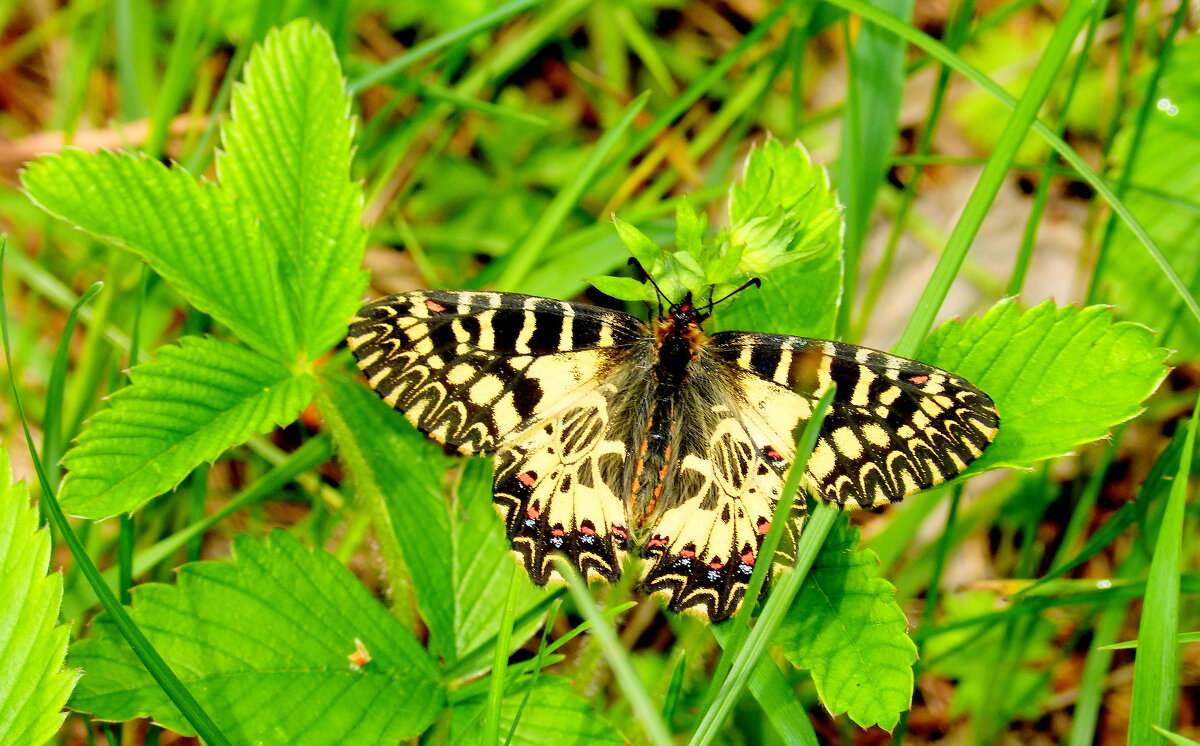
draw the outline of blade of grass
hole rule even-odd
[[[1188,484],[1195,447],[1197,422],[1200,417],[1200,396],[1190,418],[1180,463],[1170,490],[1151,561],[1142,613],[1139,625],[1139,647],[1135,661],[1129,735],[1130,743],[1140,743],[1150,738],[1152,726],[1171,727],[1178,693],[1178,664],[1180,655],[1176,642],[1179,617],[1180,572],[1184,569],[1181,558]]]
[[[522,715],[527,705],[545,664],[549,634],[563,602],[559,598],[551,607],[542,626],[542,633],[537,654],[531,667],[532,673],[529,685],[514,716],[513,721],[504,741],[505,745],[512,743]]]
[[[1130,640],[1132,641],[1119,642],[1101,646],[1097,649],[1106,650],[1113,650],[1136,649],[1139,647],[1139,640]],[[1200,632],[1188,632],[1186,633],[1177,633],[1176,638],[1176,644],[1187,644],[1200,642]]]
[[[1025,90],[1013,111],[960,217],[908,323],[896,347],[896,353],[905,357],[914,354],[921,340],[929,334],[937,314],[1016,156],[1019,147],[1026,136],[1065,62],[1075,38],[1093,10],[1094,0],[1074,0],[1056,27],[1054,33],[1038,63]]]
[[[725,79],[733,65],[752,47],[764,38],[769,31],[796,5],[804,6],[811,4],[815,0],[797,0],[797,2],[782,2],[745,34],[733,48],[710,67],[678,96],[644,128],[630,142],[612,161],[618,164],[629,163],[708,91],[716,84]]]
[[[787,610],[799,589],[839,512],[835,507],[819,501],[808,521],[799,543],[796,562],[790,573],[784,576],[769,598],[762,614],[730,668],[729,674],[723,683],[712,706],[705,714],[690,743],[696,746],[711,743],[717,736],[717,731],[730,714],[747,682],[759,664],[769,662],[766,652],[771,638],[782,622]]]
[[[44,414],[42,423],[43,437],[41,458],[48,471],[48,475],[51,483],[57,483],[61,471],[59,464],[63,449],[62,439],[63,423],[63,405],[64,389],[67,372],[70,344],[82,307],[102,289],[104,283],[97,281],[84,292],[70,309],[55,355],[47,388]]]
[[[13,395],[13,404],[23,428],[30,456],[42,490],[42,505],[54,524],[58,534],[67,544],[72,556],[117,628],[147,671],[202,738],[214,746],[229,746],[229,742],[188,690],[177,677],[117,600],[88,555],[58,504],[56,493],[41,464],[25,417],[15,372],[13,371],[9,343],[7,304],[4,291],[3,272],[6,243],[0,238],[0,334]]]
[[[904,89],[905,46],[902,41],[873,26],[860,27],[856,39],[851,43],[851,23],[848,17],[844,22],[848,81],[843,120],[840,157],[837,166],[838,196],[844,206],[843,225],[843,245],[844,249],[842,302],[839,308],[837,327],[841,339],[848,330],[855,301],[861,251],[868,232],[876,198],[887,167],[888,158],[895,149],[899,111]],[[875,7],[907,23],[912,16],[912,0],[874,0]]]
[[[1017,296],[1021,293],[1031,260],[1037,235],[1048,200],[1051,183],[1057,160],[1056,154],[1052,152],[1046,158],[1024,230],[1014,266],[1005,294],[1009,296]],[[1062,103],[1055,126],[1055,134],[1061,137],[1066,127],[1068,113],[1078,87],[1081,75],[1088,63],[1088,58],[1096,33],[1105,13],[1106,4],[1098,3],[1087,27],[1087,32]]]
[[[1047,609],[1074,606],[1097,606],[1145,597],[1148,583],[1130,580],[1114,579],[1091,580],[1082,579],[1061,581],[1057,584],[1050,584],[1042,595],[1027,598],[1024,603],[1005,610],[976,615],[969,618],[947,623],[927,631],[920,639],[926,639],[953,631],[1001,622],[1007,619],[1032,614],[1038,614]],[[1181,593],[1200,593],[1200,571],[1188,571],[1179,576]]]
[[[505,686],[505,677],[516,606],[518,601],[519,581],[516,563],[510,563],[510,576],[507,597],[495,642],[493,664],[491,670],[482,744],[499,744],[499,735],[501,711]]]
[[[940,121],[947,94],[951,70],[947,65],[940,65],[932,96],[929,111],[923,125],[915,154],[917,160],[900,196],[900,204],[893,220],[881,258],[870,277],[857,320],[850,335],[850,339],[861,339],[889,275],[899,242],[907,227],[911,210],[924,169],[924,164],[919,160],[929,156],[932,146],[932,142]],[[974,0],[965,0],[956,6],[944,37],[948,48],[958,50],[966,39],[975,6]]]
[[[1103,132],[1103,153],[1109,154],[1121,122],[1122,116],[1127,110],[1125,105],[1129,94],[1130,83],[1135,79],[1131,72],[1132,68],[1136,34],[1138,29],[1137,16],[1141,6],[1137,3],[1125,3],[1118,46],[1116,78],[1116,89],[1110,103],[1109,121]]]
[[[1041,121],[1035,120],[1031,126],[1075,171],[1083,180],[1105,199],[1143,246],[1196,319],[1200,321],[1200,306],[1178,274],[1143,227],[1105,181],[1090,168],[1079,153]],[[943,45],[918,30],[876,10],[860,0],[827,0],[832,4],[858,14],[864,20],[877,24],[899,35],[928,53],[934,59],[950,66],[1009,107],[1015,107],[1018,102],[993,81]]]
[[[1107,684],[1107,676],[1114,654],[1094,645],[1098,642],[1103,643],[1115,639],[1124,623],[1127,612],[1127,604],[1113,604],[1102,609],[1093,631],[1093,646],[1087,653],[1080,676],[1079,692],[1072,715],[1071,731],[1066,746],[1090,746],[1097,742],[1097,724]]]
[[[170,122],[186,96],[190,87],[195,83],[195,68],[198,61],[206,57],[211,47],[212,32],[205,33],[208,28],[205,17],[209,4],[200,0],[186,0],[180,13],[180,20],[174,27],[174,36],[166,67],[150,115],[150,124],[143,150],[152,157],[159,158],[164,151]]]
[[[744,687],[760,661],[772,636],[782,621],[828,533],[837,511],[821,502],[802,530],[796,552],[796,559],[791,571],[785,574],[770,596],[761,616],[752,631],[749,622],[755,603],[774,564],[775,553],[781,540],[811,454],[836,391],[836,384],[832,384],[815,406],[812,416],[796,439],[796,455],[789,470],[780,500],[776,504],[770,528],[759,550],[757,562],[743,597],[743,603],[734,619],[710,689],[710,702],[689,743],[699,746],[710,742],[732,710]]]
[[[686,649],[681,649],[677,655],[672,670],[662,709],[662,720],[669,726],[674,718],[682,689],[683,680],[686,669],[687,654]]]
[[[183,164],[185,169],[194,174],[202,173],[213,153],[209,146],[216,134],[220,123],[225,120],[221,115],[227,108],[234,84],[250,54],[252,48],[263,39],[278,9],[277,4],[266,0],[258,0],[249,33],[239,41],[222,80],[221,85],[209,109],[208,125]]]
[[[558,193],[529,233],[506,253],[507,263],[496,282],[496,286],[503,289],[518,288],[524,279],[541,258],[544,250],[585,191],[592,182],[601,165],[644,107],[649,97],[649,92],[644,92],[631,102],[619,120],[600,139],[592,149],[582,167],[567,186]]]
[[[392,78],[418,62],[460,42],[499,25],[517,14],[541,4],[544,0],[514,0],[477,19],[423,43],[352,81],[348,86],[348,91],[352,96],[373,85],[386,83]]]
[[[547,667],[564,658],[554,654],[560,649],[577,636],[591,629],[592,625],[590,621],[584,621],[548,645],[545,652]],[[456,704],[484,693],[491,683],[489,678],[480,678],[470,682],[449,693],[448,700],[451,704]],[[542,614],[543,609],[560,603],[567,591],[564,587],[563,593],[549,598],[546,604],[541,604],[514,621],[514,628],[522,627],[525,619]],[[532,669],[535,660],[527,660],[508,665],[506,679],[511,681]],[[602,617],[606,621],[614,619],[635,606],[637,602],[627,602],[605,610]],[[446,678],[452,680],[477,674],[462,665],[465,658],[460,658],[453,669],[447,673]]]
[[[1051,565],[1052,568],[1057,568],[1064,563],[1069,552],[1074,551],[1090,519],[1109,470],[1115,458],[1118,448],[1126,429],[1126,425],[1121,425],[1114,431],[1107,444],[1099,462],[1093,469],[1076,503],[1066,529],[1063,531],[1059,549]]]
[[[939,536],[935,552],[933,571],[929,581],[922,609],[922,615],[918,630],[932,626],[940,594],[946,561],[950,551],[964,486],[960,484],[953,488],[944,529]],[[911,708],[901,713],[900,720],[893,737],[896,746],[900,746],[904,743],[907,733],[909,719]],[[918,682],[924,665],[921,654],[921,640],[914,640],[917,646],[917,659],[913,666],[913,680]]]
[[[669,731],[634,668],[628,652],[622,645],[614,629],[605,620],[585,581],[570,563],[560,557],[555,557],[559,571],[568,582],[569,590],[583,618],[592,624],[592,633],[599,642],[605,657],[627,702],[644,728],[648,741],[655,746],[671,746],[673,742]]]
[[[1049,582],[1064,575],[1079,566],[1114,542],[1127,528],[1136,522],[1138,513],[1137,505],[1127,502],[1093,534],[1074,557],[1056,564],[1053,569],[1040,578],[1034,583],[1019,590],[1013,594],[1013,600],[1027,594]]]
[[[1152,726],[1153,731],[1164,738],[1168,742],[1177,746],[1200,746],[1200,742],[1188,738],[1182,735],[1171,732],[1158,726]]]
[[[117,87],[120,116],[125,121],[132,121],[143,117],[148,109],[152,95],[150,90],[153,68],[152,51],[155,47],[148,35],[149,19],[153,17],[148,8],[136,7],[141,5],[142,0],[116,0],[113,4],[116,45],[115,59],[117,76],[119,83]]]
[[[1162,48],[1157,56],[1145,88],[1147,92],[1137,110],[1115,190],[1115,194],[1121,199],[1125,196],[1135,167],[1151,112],[1155,109],[1160,80],[1171,59],[1175,38],[1190,9],[1186,3],[1180,5],[1173,17]],[[1086,303],[1091,304],[1097,302],[1108,252],[1115,234],[1117,215],[1112,212],[1106,221],[1089,282]]]
[[[749,687],[760,707],[774,725],[780,737],[787,746],[819,746],[817,735],[800,699],[796,695],[791,684],[786,679],[770,656],[763,656],[751,675]]]
[[[749,681],[749,688],[763,712],[771,721],[782,740],[789,746],[818,746],[817,736],[802,703],[793,690],[793,686],[782,674],[772,658],[764,656],[755,668]],[[727,627],[718,626],[710,630],[722,648],[732,639]]]

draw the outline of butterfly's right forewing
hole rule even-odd
[[[778,417],[783,412],[778,438],[791,450],[790,426],[807,420],[816,401],[834,383],[838,387],[807,468],[804,484],[819,498],[845,508],[876,508],[954,478],[982,453],[996,436],[1000,419],[991,397],[962,377],[930,365],[864,347],[837,342],[746,332],[721,332],[712,337],[714,353],[741,379],[747,409]]]

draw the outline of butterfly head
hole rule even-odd
[[[688,292],[682,300],[669,306],[666,320],[674,324],[685,328],[698,327],[712,315],[710,311],[702,312],[693,305],[692,293]],[[711,304],[706,307],[711,309]]]

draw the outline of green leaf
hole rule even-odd
[[[590,283],[598,290],[606,295],[621,300],[654,302],[657,297],[653,288],[646,283],[632,278],[608,276],[597,276],[588,279]]]
[[[1200,297],[1200,252],[1194,251],[1194,238],[1200,230],[1200,209],[1195,196],[1200,193],[1200,136],[1189,113],[1200,109],[1200,39],[1191,39],[1176,46],[1158,89],[1147,94],[1159,97],[1146,125],[1124,200],[1182,278],[1186,278],[1192,294]],[[1190,359],[1200,355],[1200,323],[1181,309],[1171,285],[1151,258],[1138,247],[1138,240],[1122,223],[1117,229],[1107,250],[1102,281],[1108,293],[1104,297],[1113,300],[1121,317],[1133,319],[1169,333],[1164,342]],[[1127,151],[1124,143],[1113,149],[1117,154]],[[1131,133],[1125,130],[1119,138],[1127,143]]]
[[[195,307],[219,320],[257,351],[280,360],[295,359],[297,334],[275,244],[268,240],[247,203],[210,184],[198,181],[181,168],[168,168],[158,161],[142,156],[104,151],[92,154],[68,148],[60,154],[43,157],[29,166],[21,179],[30,197],[48,212],[105,241],[127,249],[142,257]]]
[[[503,701],[500,713],[500,733],[507,735],[523,700],[529,695],[512,740],[507,743],[511,746],[562,746],[566,744],[624,744],[628,742],[589,702],[574,691],[570,682],[557,676],[541,674],[531,690],[527,682],[510,687]],[[477,743],[487,697],[478,697],[454,707],[451,725],[451,743]]]
[[[391,743],[420,734],[430,724],[442,706],[444,694],[432,661],[418,643],[336,559],[323,550],[303,546],[285,532],[275,531],[264,541],[244,535],[236,537],[232,562],[193,562],[180,568],[177,586],[147,584],[135,588],[133,618],[233,742],[306,744],[351,743]],[[93,636],[75,644],[68,661],[86,672],[71,702],[72,707],[114,722],[149,716],[174,731],[190,735],[192,730],[146,673],[105,616],[94,623]],[[356,667],[349,658],[360,644],[371,660]]]
[[[507,598],[502,590],[516,563],[492,499],[492,460],[480,458],[467,461],[451,507],[450,537],[452,545],[452,576],[455,643],[459,657],[490,647],[500,623]],[[519,573],[515,617],[519,619],[530,609],[547,598],[547,589],[534,585]],[[529,635],[543,623],[541,617],[533,617],[515,628],[510,639],[514,650],[522,646]]]
[[[826,339],[835,337],[842,287],[843,256],[841,214],[824,169],[814,165],[802,145],[786,146],[773,138],[750,154],[742,181],[730,191],[730,241],[743,247],[740,270],[762,278],[761,288],[744,290],[725,308],[720,308],[714,319],[721,329],[742,329]]]
[[[199,464],[212,461],[231,446],[290,421],[310,401],[315,384],[313,377],[297,373],[244,347],[209,337],[184,337],[179,344],[160,348],[153,359],[130,370],[130,384],[113,395],[110,406],[97,413],[63,463],[69,470],[60,496],[64,511],[95,519],[131,511],[155,496],[172,489]]]
[[[451,581],[449,512],[443,482],[450,463],[435,443],[421,435],[406,420],[366,387],[345,375],[327,378],[318,396],[319,406],[332,435],[339,458],[348,471],[351,483],[360,505],[370,513],[393,583],[406,576],[411,580],[420,614],[429,630],[429,649],[449,660],[454,660],[454,601]]]
[[[694,257],[699,257],[707,235],[707,215],[697,212],[685,196],[676,201],[676,246],[678,251],[686,252]]]
[[[739,329],[793,335],[821,339],[835,338],[837,315],[841,297],[842,255],[840,249],[805,260],[795,261],[764,276],[760,288],[749,288],[741,292],[731,301],[717,306],[713,319],[720,329]]]
[[[351,180],[352,132],[350,105],[333,45],[325,31],[310,21],[301,19],[271,33],[251,56],[243,75],[244,85],[234,90],[230,119],[222,129],[223,150],[217,162],[222,188],[232,191],[257,216],[266,239],[277,246],[284,278],[292,289],[302,345],[309,359],[316,358],[338,342],[366,287],[366,274],[360,270],[366,235],[359,222],[363,201],[361,184]]]
[[[62,574],[55,572],[47,574],[52,541],[49,532],[40,528],[37,510],[30,504],[27,486],[23,482],[13,485],[7,451],[0,449],[0,661],[0,743],[39,745],[53,738],[65,719],[63,708],[77,678],[76,672],[62,670],[70,629],[67,625],[56,625],[62,600]]]
[[[506,578],[513,562],[501,523],[491,505],[490,471],[482,460],[470,464],[452,504],[444,487],[444,475],[453,463],[438,447],[361,384],[343,375],[328,379],[320,394],[321,410],[331,430],[340,459],[348,469],[356,494],[373,518],[387,560],[394,574],[398,569],[410,578],[421,616],[429,630],[431,649],[451,663],[494,636],[504,599],[494,583],[496,578]],[[545,592],[523,579],[518,614],[545,598]]]
[[[1014,300],[1005,300],[993,307],[985,316],[944,323],[922,345],[918,359],[962,375],[989,394],[996,403],[1001,425],[996,440],[971,467],[972,472],[1003,466],[1027,467],[1038,461],[1068,453],[1077,446],[1106,436],[1110,428],[1139,414],[1143,400],[1154,391],[1165,376],[1167,351],[1157,346],[1153,332],[1137,323],[1114,322],[1111,310],[1105,306],[1057,308],[1051,300],[1022,313]]]
[[[755,276],[767,276],[773,269],[795,261],[840,254],[842,246],[842,215],[825,170],[813,164],[806,150],[798,143],[787,147],[778,140],[770,139],[750,153],[741,181],[730,190],[730,224],[729,239],[733,245],[742,247],[740,271]]]
[[[662,250],[658,245],[635,226],[613,215],[613,221],[619,237],[631,256],[637,260],[647,272],[654,272],[662,256]]]
[[[844,519],[836,522],[776,637],[792,664],[810,670],[822,704],[835,715],[845,712],[859,726],[878,725],[888,731],[896,726],[901,712],[910,708],[913,688],[913,669],[918,649],[906,633],[907,620],[895,600],[895,588],[886,580],[876,576],[878,560],[873,550],[857,550],[859,531]]]

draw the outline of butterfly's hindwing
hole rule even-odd
[[[494,451],[529,427],[568,405],[571,399],[621,364],[628,349],[645,336],[645,327],[633,317],[580,304],[508,293],[428,290],[396,294],[363,306],[350,326],[348,341],[371,387],[425,433],[466,453]]]
[[[835,342],[744,332],[722,332],[710,338],[716,355],[744,375],[743,391],[760,390],[746,399],[752,407],[765,397],[785,424],[794,412],[799,422],[811,416],[811,407],[833,381],[838,389],[806,471],[805,483],[819,498],[844,507],[875,507],[893,502],[954,477],[981,454],[997,433],[999,418],[991,398],[965,379],[938,368],[871,349]],[[764,387],[755,380],[774,384]]]
[[[567,410],[527,432],[497,453],[494,481],[494,498],[512,545],[532,580],[542,585],[550,580],[561,580],[551,560],[554,553],[565,555],[585,578],[599,577],[611,581],[619,576],[622,556],[628,547],[630,531],[622,495],[626,489],[624,477],[627,448],[623,442],[609,438],[611,427],[610,407],[617,390],[611,382],[596,387]]]
[[[669,473],[663,492],[674,496],[663,507],[649,531],[643,554],[648,563],[642,582],[643,590],[668,596],[668,607],[675,611],[702,613],[715,623],[731,616],[739,607],[781,494],[788,463],[756,419],[732,408],[735,399],[718,389],[702,384],[703,391],[688,391],[698,400],[693,404],[711,409],[702,430],[708,439],[689,450]],[[795,535],[803,521],[804,503],[799,497],[789,523],[789,533]]]

